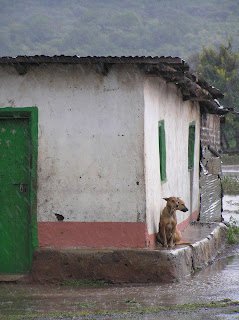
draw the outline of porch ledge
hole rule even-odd
[[[144,283],[151,282],[162,283],[172,281],[186,276],[191,274],[197,270],[206,266],[213,261],[216,257],[223,249],[227,241],[227,234],[228,228],[222,223],[209,223],[203,224],[199,222],[193,222],[183,233],[182,244],[177,245],[172,249],[164,249],[159,245],[152,248],[127,249],[123,248],[119,249],[111,248],[62,248],[58,247],[52,248],[41,247],[35,251],[32,268],[30,274],[30,281],[37,283],[55,283],[75,280],[82,281],[86,280],[90,281],[101,280],[113,283]]]

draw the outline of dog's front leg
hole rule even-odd
[[[172,234],[170,241],[169,246],[170,247],[172,248],[174,245],[175,240],[174,242],[175,238],[175,235],[176,227],[174,229],[173,227]]]
[[[165,227],[163,226],[162,230],[163,242],[163,246],[167,248],[168,247],[166,233]]]
[[[174,243],[172,239],[171,241],[170,239],[169,247],[172,247],[170,248],[174,247]],[[173,237],[171,238],[173,239]]]

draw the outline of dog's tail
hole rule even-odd
[[[191,243],[192,242],[188,242],[178,241],[180,242],[176,242],[175,245],[190,245]]]

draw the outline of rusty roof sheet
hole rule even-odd
[[[159,57],[143,56],[106,56],[108,57],[100,56],[89,56],[85,57],[58,55],[52,56],[38,55],[33,56],[0,57],[0,65],[7,65],[12,64],[21,75],[25,74],[29,65],[52,64],[52,63],[67,64],[80,64],[97,65],[103,74],[107,75],[112,65],[117,64],[135,64],[146,74],[158,75],[163,78],[168,82],[172,82],[180,88],[184,100],[213,101],[214,99],[223,98],[223,94],[217,89],[212,86],[202,78],[194,74],[190,69],[189,65],[180,57],[163,56]],[[213,103],[213,109],[215,114],[215,103]],[[212,110],[209,107],[208,110]]]

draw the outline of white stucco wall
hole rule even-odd
[[[182,198],[190,210],[186,213],[177,211],[178,223],[184,221],[192,211],[199,209],[199,152],[200,148],[199,144],[200,134],[200,110],[197,102],[183,101],[180,90],[173,84],[167,83],[160,78],[151,76],[146,78],[144,86],[145,110],[145,129],[144,133],[145,137],[145,169],[146,191],[146,207],[148,232],[151,234],[157,232],[160,213],[166,203],[163,197],[178,196]],[[166,171],[167,181],[161,184],[160,171],[158,136],[158,121],[164,120],[165,129],[166,151]],[[189,123],[195,120],[195,141],[193,183],[193,188],[190,188],[190,173],[188,169],[188,137]]]
[[[95,222],[143,222],[147,219],[148,232],[151,234],[157,232],[160,213],[165,204],[163,197],[180,196],[192,211],[198,210],[199,201],[199,174],[198,170],[200,117],[198,104],[182,100],[181,91],[173,84],[168,84],[158,77],[147,77],[134,66],[113,66],[108,75],[104,76],[96,72],[92,66],[74,65],[58,65],[32,66],[25,75],[20,76],[12,66],[0,67],[0,107],[22,107],[37,106],[39,111],[38,204],[38,221],[56,221],[54,213],[62,214],[66,221]],[[158,120],[165,120],[167,168],[167,181],[161,185],[159,166],[158,139]],[[194,120],[196,124],[195,162],[192,195],[190,189],[190,174],[187,161],[188,153],[188,126]],[[178,212],[178,224],[186,219],[191,212]]]
[[[86,221],[137,222],[145,221],[144,144],[144,118],[143,75],[133,66],[114,66],[106,77],[96,72],[92,67],[79,65],[57,65],[43,65],[36,67],[32,66],[25,75],[20,76],[12,66],[0,68],[0,107],[22,107],[37,106],[39,111],[38,190],[38,221],[56,221],[55,213],[61,214],[65,217],[65,221]]]

